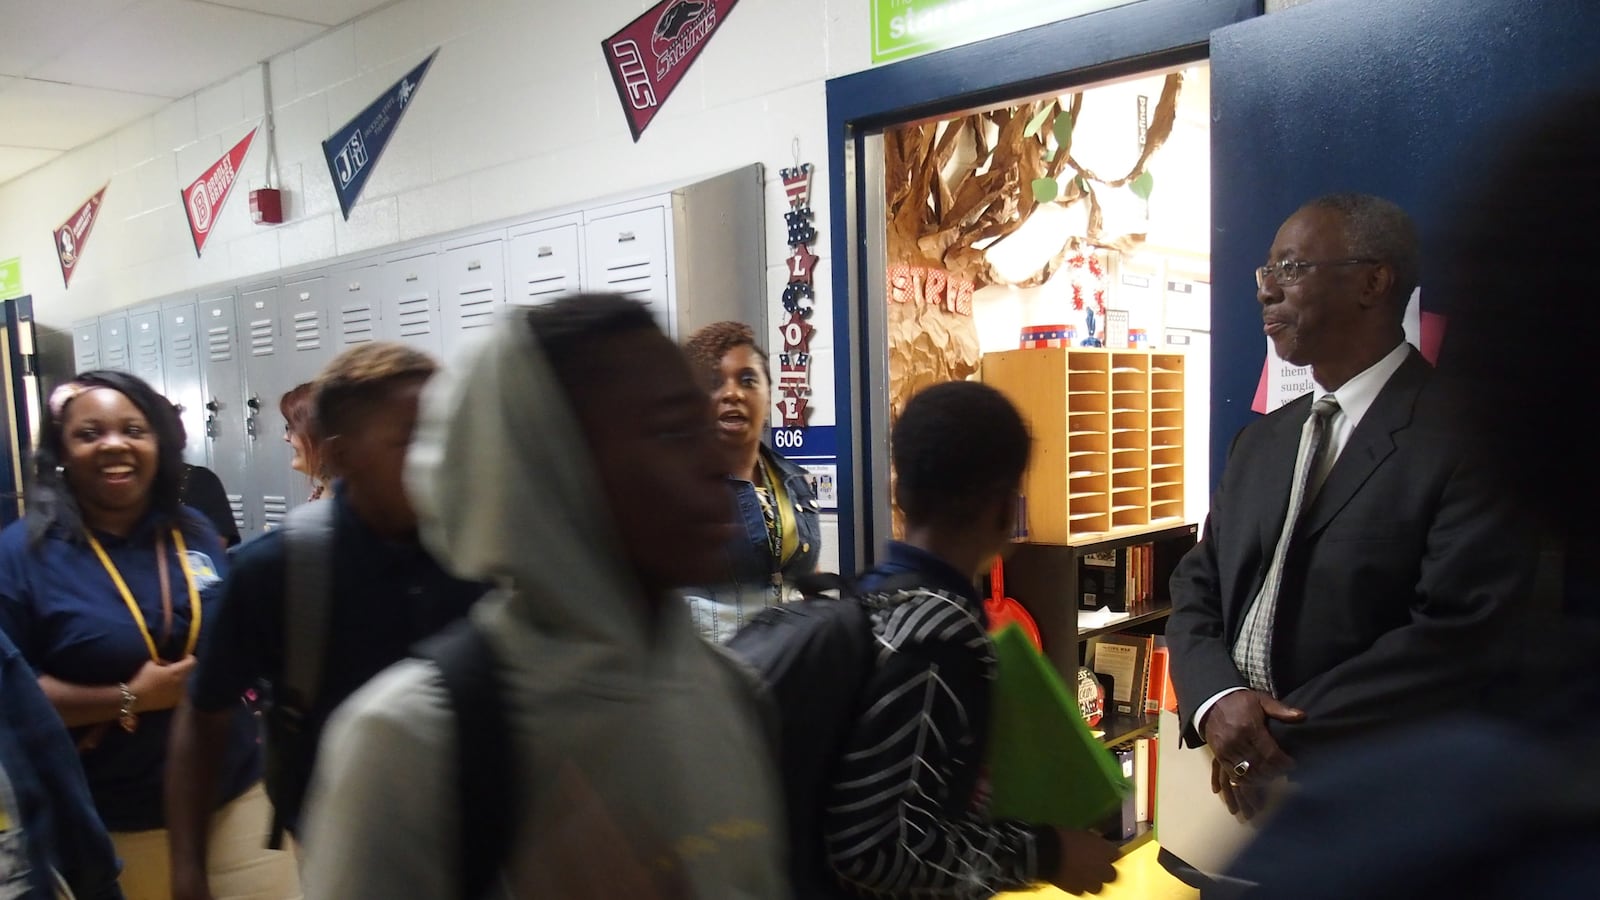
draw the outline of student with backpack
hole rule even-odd
[[[352,697],[329,724],[309,807],[304,878],[308,900],[477,900],[488,897],[629,900],[785,900],[780,799],[760,689],[752,673],[700,636],[675,589],[717,574],[733,524],[730,494],[702,384],[643,303],[617,295],[592,293],[508,313],[462,363],[429,386],[405,473],[426,543],[459,576],[494,580],[497,589],[425,659],[399,662]],[[463,683],[463,662],[480,664]]]
[[[926,389],[910,399],[893,428],[890,452],[896,475],[895,498],[906,519],[904,541],[891,542],[881,563],[857,579],[870,620],[874,652],[848,733],[821,800],[820,841],[845,896],[981,899],[1045,881],[1071,893],[1096,892],[1115,877],[1113,845],[1094,833],[990,819],[981,782],[996,660],[976,579],[1007,546],[1013,532],[1017,498],[1030,450],[1030,437],[1015,407],[993,388],[974,382],[949,382]]]
[[[210,639],[201,648],[193,682],[173,726],[165,792],[171,831],[173,896],[177,900],[210,900],[204,865],[208,850],[205,814],[216,791],[220,741],[245,689],[267,681],[267,791],[274,804],[273,843],[286,831],[298,838],[301,807],[325,719],[338,704],[379,671],[408,654],[410,646],[463,616],[485,587],[447,575],[416,539],[416,520],[400,481],[406,447],[415,426],[420,392],[437,367],[429,356],[394,342],[358,345],[335,358],[317,378],[315,406],[325,462],[337,479],[331,498],[297,506],[284,527],[251,540],[236,551]]]

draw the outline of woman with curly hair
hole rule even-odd
[[[691,336],[684,348],[696,373],[703,376],[713,408],[718,443],[726,455],[727,476],[736,498],[736,533],[726,549],[727,566],[723,583],[686,590],[697,627],[709,639],[724,643],[761,609],[784,601],[792,579],[815,570],[820,550],[818,504],[807,473],[778,454],[763,440],[772,403],[769,363],[749,325],[727,320],[704,327]]]

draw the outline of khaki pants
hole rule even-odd
[[[210,826],[207,866],[211,891],[216,900],[301,900],[295,854],[289,850],[270,850],[265,847],[273,811],[264,789],[259,783],[215,813]],[[171,900],[171,877],[168,833],[165,829],[137,832],[112,832],[111,837],[123,866],[119,882],[127,900]]]

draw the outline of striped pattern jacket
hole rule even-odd
[[[1034,883],[1056,866],[1057,847],[1052,830],[989,820],[980,784],[996,659],[977,601],[962,595],[927,588],[869,598],[878,654],[863,697],[860,714],[827,801],[824,840],[834,871],[863,897],[980,899]]]

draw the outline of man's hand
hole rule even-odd
[[[1265,797],[1263,788],[1272,779],[1289,771],[1295,764],[1271,736],[1266,727],[1267,718],[1293,723],[1303,721],[1305,712],[1287,706],[1265,693],[1247,690],[1230,693],[1219,699],[1207,713],[1203,722],[1204,736],[1213,753],[1212,790],[1221,796],[1230,813],[1242,813],[1247,817],[1259,812]],[[1243,774],[1237,769],[1242,764],[1246,764]]]
[[[1059,848],[1059,869],[1049,879],[1054,886],[1069,894],[1098,893],[1105,884],[1116,880],[1117,873],[1113,865],[1118,853],[1116,846],[1092,831],[1059,829],[1056,830]]]

